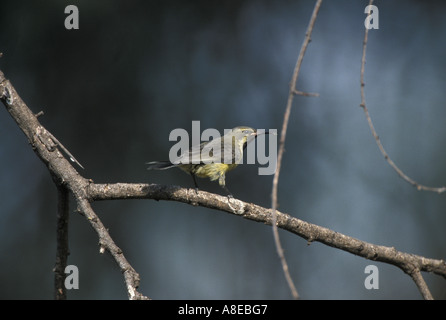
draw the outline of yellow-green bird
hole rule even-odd
[[[148,170],[163,170],[177,167],[190,174],[193,179],[195,186],[198,190],[198,186],[195,177],[208,178],[213,181],[218,179],[219,184],[231,197],[232,195],[225,185],[225,174],[236,167],[242,162],[244,150],[249,142],[255,139],[257,135],[257,131],[253,128],[242,126],[234,128],[222,137],[214,139],[208,142],[203,142],[198,146],[194,146],[172,161],[159,161],[147,162]]]

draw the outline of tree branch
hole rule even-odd
[[[395,170],[400,177],[410,184],[414,186],[418,190],[431,191],[439,193],[442,193],[446,191],[446,187],[434,187],[423,185],[414,180],[403,172],[394,162],[389,156],[384,147],[382,143],[380,138],[375,129],[366,104],[365,95],[365,83],[364,79],[366,58],[366,51],[368,39],[368,33],[369,29],[365,28],[365,31],[363,43],[363,49],[361,62],[360,77],[360,87],[361,101],[360,106],[362,107],[366,117],[369,127],[377,145],[381,153],[390,166]],[[373,5],[373,0],[370,0],[369,5]]]
[[[132,299],[142,299],[147,298],[137,291],[139,283],[139,276],[125,258],[118,246],[115,244],[100,220],[96,215],[87,200],[86,191],[89,181],[81,176],[74,168],[69,161],[64,158],[62,154],[58,149],[59,143],[53,139],[53,135],[46,130],[39,122],[37,118],[26,105],[19,96],[9,80],[5,78],[4,74],[0,70],[0,98],[7,110],[20,128],[24,133],[36,154],[44,163],[50,172],[54,181],[59,188],[63,187],[71,191],[74,196],[79,212],[83,213],[90,224],[96,232],[99,238],[99,242],[101,247],[100,252],[109,251],[113,257],[123,273],[129,298]],[[75,163],[74,157],[70,156]]]
[[[415,269],[410,275],[414,281],[423,297],[426,300],[433,300],[433,297],[426,283],[423,278],[419,269]]]
[[[274,175],[272,192],[273,232],[276,247],[288,285],[292,294],[296,300],[299,296],[297,290],[290,275],[288,265],[285,258],[284,253],[279,237],[277,228],[275,222],[276,217],[275,212],[277,208],[277,202],[278,184],[282,160],[285,147],[285,142],[289,118],[295,94],[298,94],[306,96],[317,96],[317,94],[311,93],[311,94],[302,92],[297,90],[296,86],[301,66],[307,47],[311,40],[311,35],[322,1],[323,0],[317,0],[314,7],[306,33],[305,38],[300,51],[293,74],[290,86],[286,109],[284,116],[279,147],[276,170]]]
[[[87,194],[90,201],[125,199],[146,199],[174,201],[181,202],[195,206],[200,206],[226,212],[246,219],[271,225],[274,219],[271,209],[263,207],[236,199],[230,199],[226,197],[191,188],[186,188],[153,184],[132,184],[128,183],[98,184],[91,183],[88,187]],[[310,243],[315,241],[353,254],[369,260],[391,264],[398,267],[413,278],[416,270],[433,273],[441,276],[446,279],[446,264],[444,260],[431,259],[420,256],[398,251],[393,247],[382,246],[369,243],[334,231],[327,228],[306,222],[276,210],[277,217],[276,222],[277,227],[302,237]]]

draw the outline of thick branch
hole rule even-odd
[[[88,197],[91,201],[98,200],[129,199],[148,199],[177,201],[197,206],[201,206],[222,211],[255,221],[271,225],[273,219],[272,210],[253,204],[203,191],[175,186],[166,186],[154,184],[129,184],[125,183],[107,184],[92,184],[88,186]],[[396,250],[395,248],[371,244],[317,225],[306,222],[276,210],[277,216],[276,224],[279,228],[293,233],[311,242],[316,241],[374,261],[378,261],[394,265],[410,275],[416,270],[431,272],[446,278],[446,263],[442,260],[430,259]]]
[[[5,78],[3,73],[0,70],[0,99],[4,104],[10,114],[24,133],[38,157],[43,161],[49,170],[57,186],[66,188],[72,192],[77,203],[78,210],[86,216],[90,224],[98,234],[102,252],[106,249],[111,253],[123,273],[128,293],[129,298],[134,299],[146,298],[137,291],[139,283],[139,276],[125,258],[120,249],[116,245],[92,209],[86,197],[86,190],[89,183],[87,179],[83,178],[64,157],[58,148],[60,143],[40,124],[37,118],[26,105],[19,96],[9,80]]]

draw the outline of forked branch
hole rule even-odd
[[[336,232],[327,228],[306,222],[276,210],[276,219],[271,209],[234,199],[228,199],[227,197],[189,188],[183,188],[175,186],[166,186],[154,184],[129,184],[125,183],[105,184],[98,184],[90,183],[87,193],[90,201],[125,199],[150,199],[182,202],[194,206],[200,206],[218,210],[250,220],[270,225],[275,221],[277,227],[302,237],[310,243],[315,241],[342,250],[369,260],[382,262],[396,266],[402,270],[414,280],[422,295],[426,299],[433,298],[421,276],[420,271],[434,273],[446,279],[446,264],[444,260],[431,259],[399,251],[392,247],[376,245]]]
[[[139,283],[139,275],[128,262],[119,248],[114,242],[106,229],[91,207],[86,192],[89,182],[78,173],[69,161],[65,159],[63,155],[59,150],[60,144],[39,122],[36,116],[27,106],[20,97],[10,82],[0,70],[0,98],[7,110],[20,128],[24,133],[36,154],[44,163],[47,167],[59,191],[59,214],[60,215],[58,225],[59,231],[64,232],[67,206],[67,195],[65,189],[70,191],[74,196],[77,206],[79,212],[82,213],[98,235],[101,248],[101,253],[106,250],[110,252],[123,273],[128,294],[130,299],[142,299],[147,298],[137,291]],[[64,299],[65,293],[61,288],[64,278],[62,267],[64,266],[67,253],[63,251],[68,249],[65,243],[64,235],[58,235],[62,239],[58,239],[59,243],[55,272],[56,272],[55,291],[56,298]],[[73,156],[69,156],[75,162]],[[70,154],[64,147],[66,153]]]

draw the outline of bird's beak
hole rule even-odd
[[[259,135],[263,134],[267,134],[263,132],[259,132],[256,130],[249,135],[249,139],[256,139]]]
[[[258,132],[257,130],[250,134],[250,136],[255,137],[253,138],[257,138],[259,135],[264,134],[268,134],[277,135],[277,133],[273,131],[274,132],[270,132],[267,128],[264,132]]]

